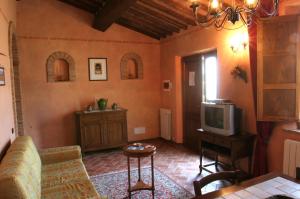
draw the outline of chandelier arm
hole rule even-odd
[[[209,18],[204,21],[201,21],[198,17],[197,22],[199,24],[204,24],[212,22],[216,20],[216,18],[215,17],[211,17]]]
[[[208,24],[210,25],[214,22],[215,18],[216,17],[209,17],[210,14],[208,12],[205,17],[207,19],[206,21],[202,21],[198,18],[200,18],[198,15],[198,8],[200,7],[195,7],[194,10],[193,14],[194,16],[196,25],[200,25],[203,26],[203,24],[206,28],[206,25],[204,24]]]
[[[240,13],[239,14],[240,16],[242,21],[244,24],[244,25],[248,26],[249,24],[248,25],[248,20],[245,20],[244,16]]]
[[[205,28],[206,28],[212,25],[215,21],[213,21],[215,20],[211,21],[208,23],[199,23],[199,26]]]
[[[219,24],[219,20],[216,20],[215,22],[215,26],[216,28],[220,28],[223,27],[229,14],[229,12],[226,12],[226,14],[223,18],[222,21],[221,19]]]
[[[274,16],[278,14],[279,0],[273,0],[273,4],[270,11],[264,8],[263,5],[262,0],[258,0],[255,5],[250,3],[248,7],[246,3],[242,4],[236,4],[230,5],[225,8],[216,10],[214,12],[210,12],[210,8],[207,12],[205,16],[200,16],[198,12],[199,8],[199,4],[192,4],[191,7],[193,10],[196,25],[203,27],[208,27],[214,24],[215,28],[219,30],[223,29],[232,30],[240,28],[244,26],[250,26],[256,22],[255,18],[265,17],[269,17]],[[239,27],[233,26],[235,28],[231,28],[225,27],[228,20],[234,24],[239,21],[243,23]]]

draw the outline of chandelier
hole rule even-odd
[[[266,0],[232,0],[232,3],[230,4],[223,3],[222,0],[207,0],[209,1],[207,13],[204,15],[199,16],[199,9],[202,5],[199,0],[190,0],[191,4],[190,6],[193,10],[194,15],[196,24],[203,27],[207,27],[213,25],[215,26],[217,30],[226,29],[235,29],[239,28],[243,26],[250,26],[253,22],[253,18],[261,15],[265,17],[269,17],[277,15],[278,8],[279,4],[279,0],[272,0],[272,10],[270,11],[264,8],[261,2]],[[228,26],[227,22],[231,22],[232,25],[234,25],[241,20],[242,25],[236,26]]]

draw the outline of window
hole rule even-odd
[[[217,68],[218,67],[217,60],[217,53],[216,51],[205,54],[203,54],[202,59],[202,64],[203,84],[203,101],[205,101],[217,99],[217,85],[218,81]]]

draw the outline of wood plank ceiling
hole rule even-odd
[[[113,22],[151,37],[159,40],[183,29],[187,29],[190,26],[195,25],[194,19],[192,11],[189,7],[189,0],[58,0],[60,1],[84,10],[94,15],[93,27],[104,32]],[[204,10],[207,9],[207,5],[204,4],[200,7]],[[207,0],[203,0],[203,2],[207,2]]]

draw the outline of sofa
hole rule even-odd
[[[53,148],[38,151],[33,142],[30,136],[18,136],[10,146],[0,164],[0,198],[3,199],[41,199],[39,198],[48,199],[74,198],[95,199],[100,197],[90,180],[81,158],[81,151],[79,146],[72,146]]]

